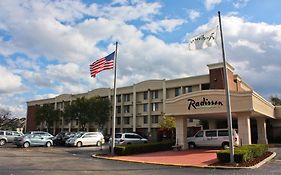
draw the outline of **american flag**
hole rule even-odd
[[[90,69],[91,77],[96,77],[96,73],[97,74],[102,71],[104,70],[108,70],[113,69],[114,65],[114,58],[115,52],[114,52],[109,55],[105,57],[101,58],[94,62],[90,65]]]

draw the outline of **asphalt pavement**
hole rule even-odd
[[[109,160],[96,159],[91,157],[92,154],[95,154],[108,151],[105,145],[101,151],[99,147],[84,147],[80,148],[70,147],[53,147],[49,148],[43,147],[35,147],[26,149],[22,148],[18,148],[11,146],[7,146],[5,147],[0,147],[0,175],[28,175],[32,174],[41,175],[86,175],[90,174],[101,175],[148,175],[172,175],[170,174],[179,175],[221,175],[225,174],[230,175],[281,175],[281,162],[280,158],[281,148],[270,148],[277,153],[277,157],[270,162],[257,169],[250,170],[248,169],[231,170],[213,169],[193,168],[155,165],[138,163],[133,163]]]

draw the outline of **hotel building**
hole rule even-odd
[[[117,88],[117,97],[116,132],[137,132],[147,136],[152,139],[156,139],[160,124],[163,116],[171,116],[176,118],[176,131],[179,144],[186,148],[185,140],[187,136],[187,128],[201,128],[199,120],[204,120],[207,125],[203,128],[227,128],[223,67],[223,63],[217,63],[208,65],[209,73],[204,75],[168,80],[148,80],[129,86]],[[234,74],[234,68],[229,64],[227,64],[227,69],[231,99],[231,104],[233,120],[233,126],[238,129],[239,135],[243,144],[260,143],[267,143],[267,132],[274,138],[281,136],[281,122],[277,119],[281,117],[281,107],[276,107],[259,95],[236,74]],[[79,98],[83,97],[90,98],[96,96],[107,97],[112,100],[113,89],[107,88],[100,88],[81,94],[63,94],[53,98],[31,101],[27,102],[27,130],[35,130],[41,128],[35,124],[35,113],[36,105],[51,104],[57,109],[64,110],[64,106]],[[78,119],[67,124],[61,116],[59,123],[54,123],[53,128],[53,132],[66,131],[77,131],[79,124]],[[111,133],[112,117],[110,117],[106,127],[107,134]],[[87,128],[92,131],[97,129],[94,124],[88,124]]]

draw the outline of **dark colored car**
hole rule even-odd
[[[53,139],[53,141],[54,145],[63,146],[65,145],[66,140],[74,136],[75,134],[75,132],[61,132],[57,134]]]

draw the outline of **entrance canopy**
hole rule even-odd
[[[165,115],[174,117],[181,116],[185,116],[193,118],[221,118],[226,116],[226,105],[225,90],[204,90],[185,94],[172,98],[166,100],[166,111]],[[255,92],[253,91],[249,91],[245,92],[230,92],[231,104],[231,109],[233,117],[238,117],[236,116],[242,113],[246,113],[250,116],[255,118],[260,117],[275,118],[274,113],[274,106],[269,102]]]

